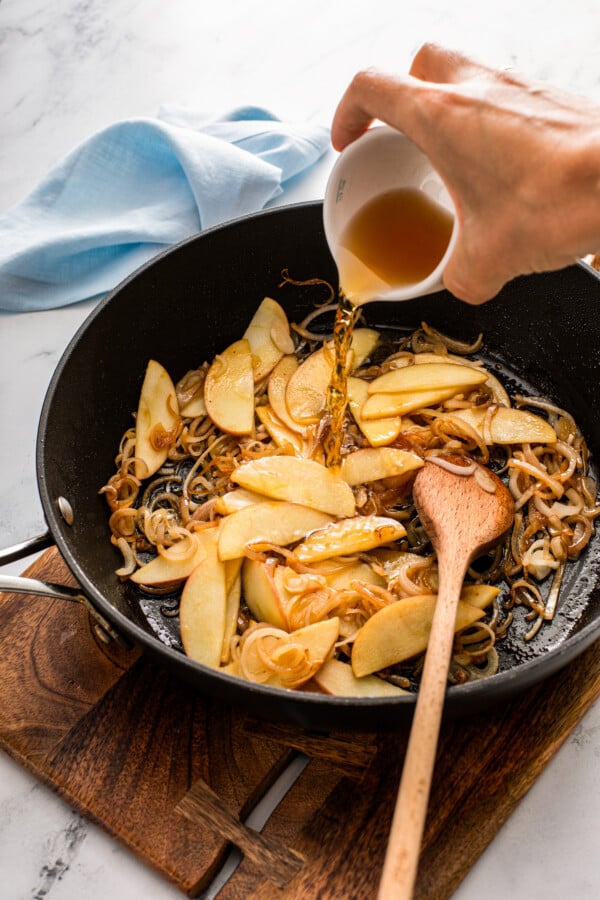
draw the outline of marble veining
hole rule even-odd
[[[80,846],[86,838],[88,830],[87,822],[80,815],[74,814],[65,828],[57,833],[49,844],[47,861],[43,862],[38,877],[38,885],[35,889],[34,896],[36,900],[49,896],[57,882],[61,881],[68,872],[78,856]]]
[[[0,214],[23,198],[56,161],[93,132],[126,116],[152,116],[164,105],[188,106],[203,112],[221,112],[247,102],[266,106],[283,118],[329,123],[338,98],[356,70],[367,65],[404,70],[421,42],[431,38],[466,50],[495,65],[514,67],[600,101],[600,7],[595,0],[488,0],[429,0],[411,4],[397,0],[344,0],[309,0],[295,5],[267,0],[221,0],[216,5],[187,0],[56,0],[0,0]],[[523,900],[531,898],[592,900],[600,895],[600,874],[597,864],[597,836],[600,823],[600,705],[593,706],[457,891],[457,900]],[[169,900],[181,896],[94,825],[86,821],[4,755],[0,757],[0,900],[104,900],[108,896]],[[35,469],[36,430],[46,388],[63,350],[94,304],[89,302],[46,313],[0,316],[0,546],[8,546],[45,530],[37,491]],[[320,197],[334,156],[330,154],[283,199],[291,201]],[[5,567],[11,575],[23,571],[24,562]]]

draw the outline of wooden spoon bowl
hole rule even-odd
[[[465,563],[465,571],[470,562],[498,542],[512,525],[515,510],[512,496],[500,478],[487,468],[458,456],[431,457],[418,473],[414,483],[413,497],[423,525],[431,541],[440,565],[440,557],[456,548],[460,557]]]

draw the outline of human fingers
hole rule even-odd
[[[445,288],[457,298],[471,305],[481,305],[497,295],[510,278],[478,267],[477,270],[466,270],[458,263],[451,267],[449,262],[443,276],[443,283]]]
[[[404,77],[390,74],[374,69],[367,69],[356,74],[339,103],[333,118],[331,130],[331,140],[335,149],[341,150],[366,131],[374,120],[378,119],[402,131],[411,137],[416,125],[418,113],[418,98],[423,86],[420,81],[409,76]]]
[[[440,84],[444,83],[453,84],[488,73],[490,70],[474,59],[457,50],[447,48],[431,42],[427,42],[421,46],[414,56],[408,74],[423,81]]]
[[[431,121],[438,118],[440,103],[449,98],[447,85],[451,88],[453,83],[482,80],[493,76],[493,72],[457,51],[449,50],[433,44],[425,44],[416,54],[409,74],[405,76],[385,72],[372,68],[357,73],[343,95],[334,114],[331,131],[331,140],[335,149],[341,150],[365,132],[375,120],[379,120],[401,131],[417,144],[422,145],[431,131]]]
[[[484,303],[497,295],[505,285],[517,275],[536,270],[528,256],[525,242],[519,238],[518,230],[510,227],[501,227],[496,223],[482,220],[480,216],[467,212],[458,217],[458,236],[454,250],[445,268],[443,278],[444,287],[460,300],[473,305]]]

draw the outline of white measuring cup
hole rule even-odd
[[[457,235],[457,225],[452,201],[442,180],[422,151],[402,133],[388,126],[377,126],[370,129],[341,152],[332,169],[325,190],[323,212],[325,234],[331,252],[341,274],[351,266],[354,275],[361,270],[359,280],[362,286],[349,299],[357,306],[373,300],[403,301],[442,289],[443,272],[455,246]],[[426,276],[412,283],[392,284],[381,279],[348,249],[343,242],[349,223],[364,206],[378,196],[398,189],[416,189],[451,213],[454,222],[445,252]]]

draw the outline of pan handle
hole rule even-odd
[[[123,649],[130,650],[134,646],[131,642],[116,631],[109,621],[103,617],[83,593],[76,588],[68,586],[45,582],[33,578],[5,575],[0,574],[0,592],[43,596],[49,598],[77,602],[83,605],[94,621],[94,630],[98,638],[104,643],[108,643],[112,640]]]
[[[55,541],[49,531],[48,531],[7,548],[0,550],[0,566],[22,559],[34,553],[48,548],[54,545]]]

